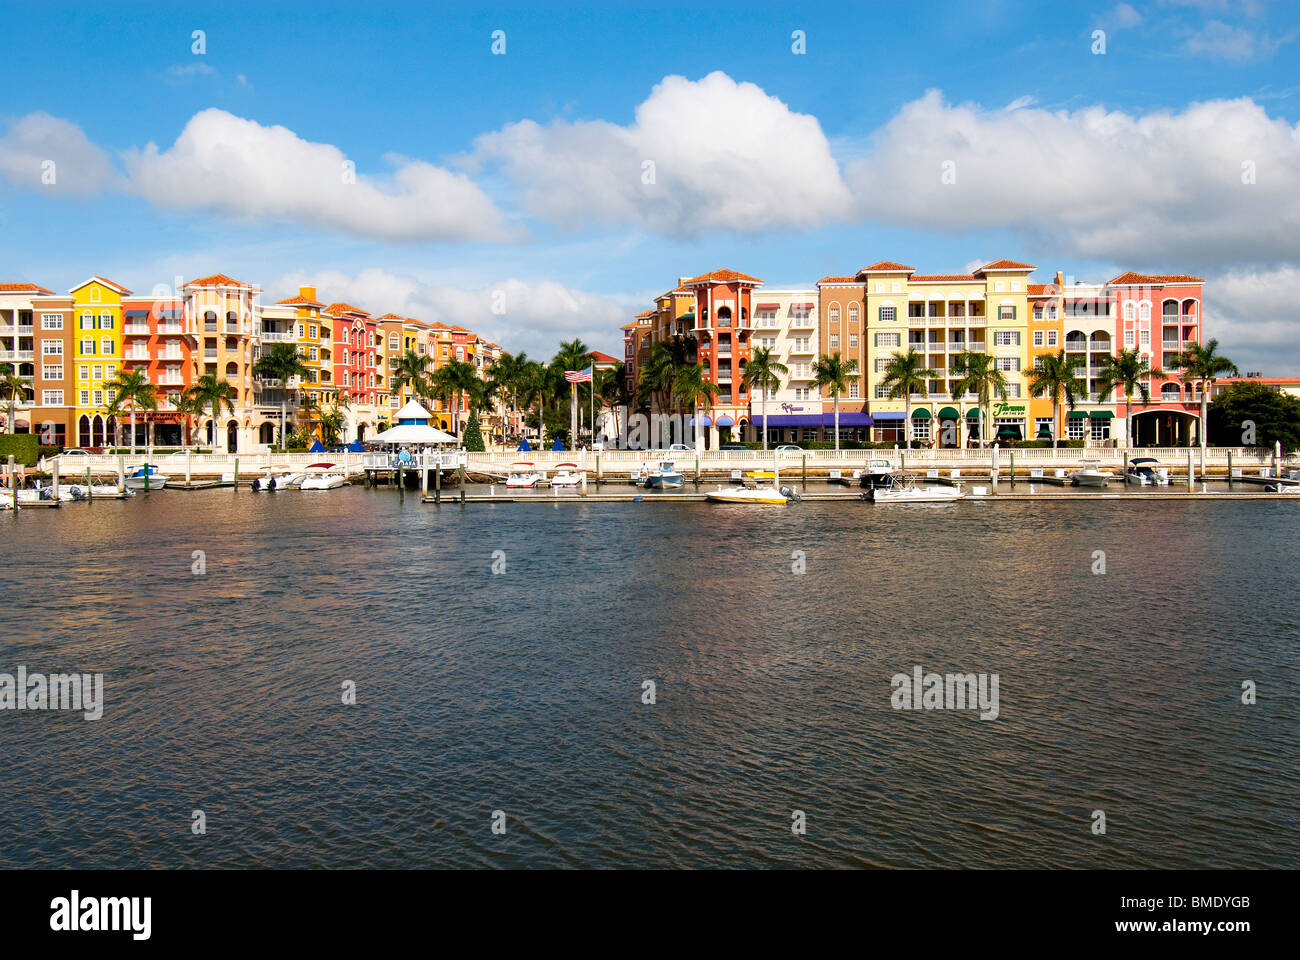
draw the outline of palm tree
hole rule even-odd
[[[768,433],[766,407],[768,394],[777,391],[781,388],[781,377],[789,372],[787,367],[774,357],[770,348],[757,347],[753,349],[741,380],[752,396],[756,388],[760,393],[760,403],[763,422],[762,435],[762,450],[766,450]]]
[[[886,364],[882,385],[888,387],[888,397],[892,399],[905,398],[905,417],[904,432],[905,444],[910,450],[911,444],[911,405],[910,398],[913,393],[924,394],[928,393],[928,382],[941,376],[938,371],[924,366],[924,357],[910,346],[906,353],[895,355]]]
[[[309,374],[309,370],[302,361],[302,356],[297,345],[285,343],[269,344],[269,349],[258,358],[253,367],[253,375],[266,379],[279,380],[281,384],[280,437],[282,452],[286,445],[287,399],[290,379],[296,378],[305,379]]]
[[[214,373],[207,373],[200,376],[185,392],[183,398],[200,417],[209,407],[212,411],[213,448],[215,452],[221,452],[223,432],[220,428],[221,408],[225,407],[228,414],[234,414],[234,401],[237,397],[237,391],[226,379],[219,377]]]
[[[434,358],[427,354],[421,354],[409,349],[394,362],[391,380],[392,389],[399,391],[409,385],[414,395],[424,399],[432,399],[429,368]]]
[[[452,408],[452,422],[454,434],[459,438],[460,434],[459,414],[462,396],[471,391],[479,380],[477,369],[472,362],[452,359],[434,371],[431,379],[431,390],[434,396],[450,404]]]
[[[586,369],[592,362],[593,357],[589,348],[578,338],[571,341],[562,341],[556,353],[551,362],[551,366],[562,375],[566,371],[578,371]],[[585,398],[581,398],[580,394],[586,392],[585,386],[581,389],[576,385],[570,385],[571,394],[579,397],[577,404],[579,408],[585,405]],[[571,445],[576,441],[575,437],[570,440]]]
[[[503,354],[493,367],[491,373],[491,382],[499,385],[500,395],[506,400],[512,423],[519,406],[519,393],[526,383],[530,363],[525,354],[521,353],[517,355]]]
[[[995,393],[1006,399],[1008,394],[1007,379],[1001,370],[997,368],[994,356],[982,352],[964,351],[955,357],[952,364],[952,375],[957,378],[951,393],[953,400],[957,401],[966,393],[976,394],[980,416],[980,443],[982,448],[987,445],[987,431],[984,427],[989,415],[986,411]]]
[[[10,434],[16,434],[15,403],[26,398],[27,384],[19,377],[11,364],[2,364],[0,368],[0,390],[8,394],[8,417],[7,426]]]
[[[615,435],[621,435],[621,426],[619,422],[617,410],[630,404],[632,398],[626,382],[626,365],[621,363],[614,368],[598,371],[593,383],[602,411],[607,408],[614,414]],[[595,434],[593,425],[593,439]]]
[[[857,359],[844,360],[838,350],[829,356],[823,355],[814,362],[812,369],[814,385],[821,389],[825,388],[830,390],[833,400],[835,447],[836,452],[840,449],[839,420],[839,397],[846,388],[848,378],[858,371]]]
[[[206,404],[194,401],[189,395],[187,389],[176,401],[174,405],[175,409],[183,418],[183,426],[184,430],[183,445],[188,446],[194,445],[194,432],[192,428],[192,421],[202,417],[206,410]]]
[[[1164,372],[1158,368],[1152,368],[1147,357],[1140,355],[1136,349],[1123,350],[1117,355],[1107,355],[1102,358],[1102,372],[1100,376],[1104,383],[1098,397],[1100,401],[1107,402],[1116,388],[1122,389],[1125,397],[1126,409],[1125,423],[1126,427],[1125,448],[1131,447],[1133,435],[1131,407],[1132,397],[1135,392],[1140,395],[1143,405],[1150,404],[1151,395],[1147,380],[1152,377],[1165,377]]]
[[[679,371],[685,366],[684,353],[679,356],[669,343],[659,342],[654,345],[646,362],[639,371],[637,388],[639,393],[651,404],[652,409],[656,407],[663,411],[673,395]]]
[[[557,372],[555,367],[530,360],[526,378],[523,381],[519,391],[522,402],[526,407],[536,403],[539,421],[539,448],[544,447],[545,439],[545,415],[547,398],[553,399],[560,395],[565,383],[561,372]]]
[[[719,390],[718,386],[705,378],[703,365],[698,364],[688,364],[679,371],[674,388],[674,396],[683,404],[694,410],[695,434],[698,438],[700,412],[711,408],[716,400]]]
[[[1037,357],[1035,365],[1028,373],[1028,387],[1030,395],[1036,398],[1049,395],[1053,404],[1053,446],[1060,447],[1059,403],[1063,395],[1070,411],[1074,409],[1079,398],[1087,396],[1087,384],[1075,374],[1073,364],[1067,360],[1066,352],[1062,349],[1055,355],[1047,354]]]
[[[1201,408],[1198,432],[1200,441],[1202,475],[1204,471],[1204,460],[1207,441],[1206,433],[1208,396],[1213,382],[1220,376],[1226,374],[1237,376],[1239,372],[1235,364],[1227,358],[1217,353],[1218,339],[1212,339],[1202,345],[1194,343],[1188,345],[1185,351],[1177,355],[1174,365],[1182,369],[1181,377],[1185,382],[1192,381],[1200,382]]]
[[[105,389],[115,391],[114,399],[107,406],[107,412],[114,416],[119,416],[123,407],[129,405],[130,421],[130,452],[134,457],[136,445],[136,412],[138,407],[148,411],[157,410],[158,389],[150,383],[146,372],[142,370],[129,370],[122,369],[113,380],[105,384]]]

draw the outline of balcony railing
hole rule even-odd
[[[161,335],[180,335],[184,333],[182,325],[178,322],[171,322],[169,323],[159,324],[157,332]]]
[[[296,337],[291,333],[264,330],[261,333],[261,338],[263,342],[272,343],[292,343],[296,342]]]
[[[150,330],[147,323],[126,323],[123,328],[124,334],[130,336],[146,336],[150,334]]]
[[[1182,349],[1182,345],[1180,341],[1162,341],[1162,349],[1166,351],[1179,351]]]

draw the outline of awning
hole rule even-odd
[[[918,408],[912,412],[912,419],[917,420],[927,420],[931,419],[931,412],[926,408]]]
[[[905,419],[905,414],[902,412],[879,412],[871,416],[878,422],[885,421],[895,421]]]
[[[309,453],[314,453],[325,452],[326,448],[320,440],[316,439],[308,450]]]
[[[735,425],[735,421],[731,417],[723,415],[725,416],[719,416],[716,421],[716,426],[721,427],[729,427]]]
[[[1089,416],[1093,419],[1113,419],[1113,413],[1109,411],[1092,411]]]
[[[834,427],[834,412],[821,414],[773,415],[764,418],[761,414],[753,416],[753,424],[757,427],[829,426]],[[867,414],[860,412],[841,412],[839,418],[840,427],[871,426],[875,420]],[[898,414],[898,418],[902,419],[902,414]]]
[[[1089,419],[1089,412],[1074,410],[1069,412],[1068,419]]]
[[[698,417],[691,417],[688,423],[692,426],[712,426],[712,421],[710,417],[706,415]]]
[[[981,412],[978,408],[974,408],[967,411],[966,416],[969,419],[980,419],[982,416]]]
[[[133,309],[124,311],[125,318],[135,318],[148,317],[150,311],[146,309]]]
[[[678,320],[688,320],[693,321],[695,320],[695,316],[694,312],[689,312],[684,314],[683,314],[676,318]]]
[[[956,408],[949,406],[945,406],[938,411],[938,419],[956,419],[960,416],[959,412]]]
[[[810,303],[800,303],[798,304],[791,304],[791,310],[813,310],[816,304]]]
[[[756,305],[754,309],[760,311],[774,311],[779,310],[779,304],[775,303],[761,303]]]

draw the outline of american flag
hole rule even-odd
[[[565,381],[572,384],[585,383],[590,383],[593,379],[593,365],[578,371],[565,371]]]

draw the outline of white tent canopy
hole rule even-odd
[[[407,420],[419,421],[427,423],[432,418],[432,414],[417,401],[413,399],[407,402],[392,419],[398,423]]]
[[[456,443],[456,438],[445,432],[430,426],[419,424],[404,424],[382,431],[371,438],[371,443],[393,445],[401,444],[410,445],[421,445],[447,443]]]

